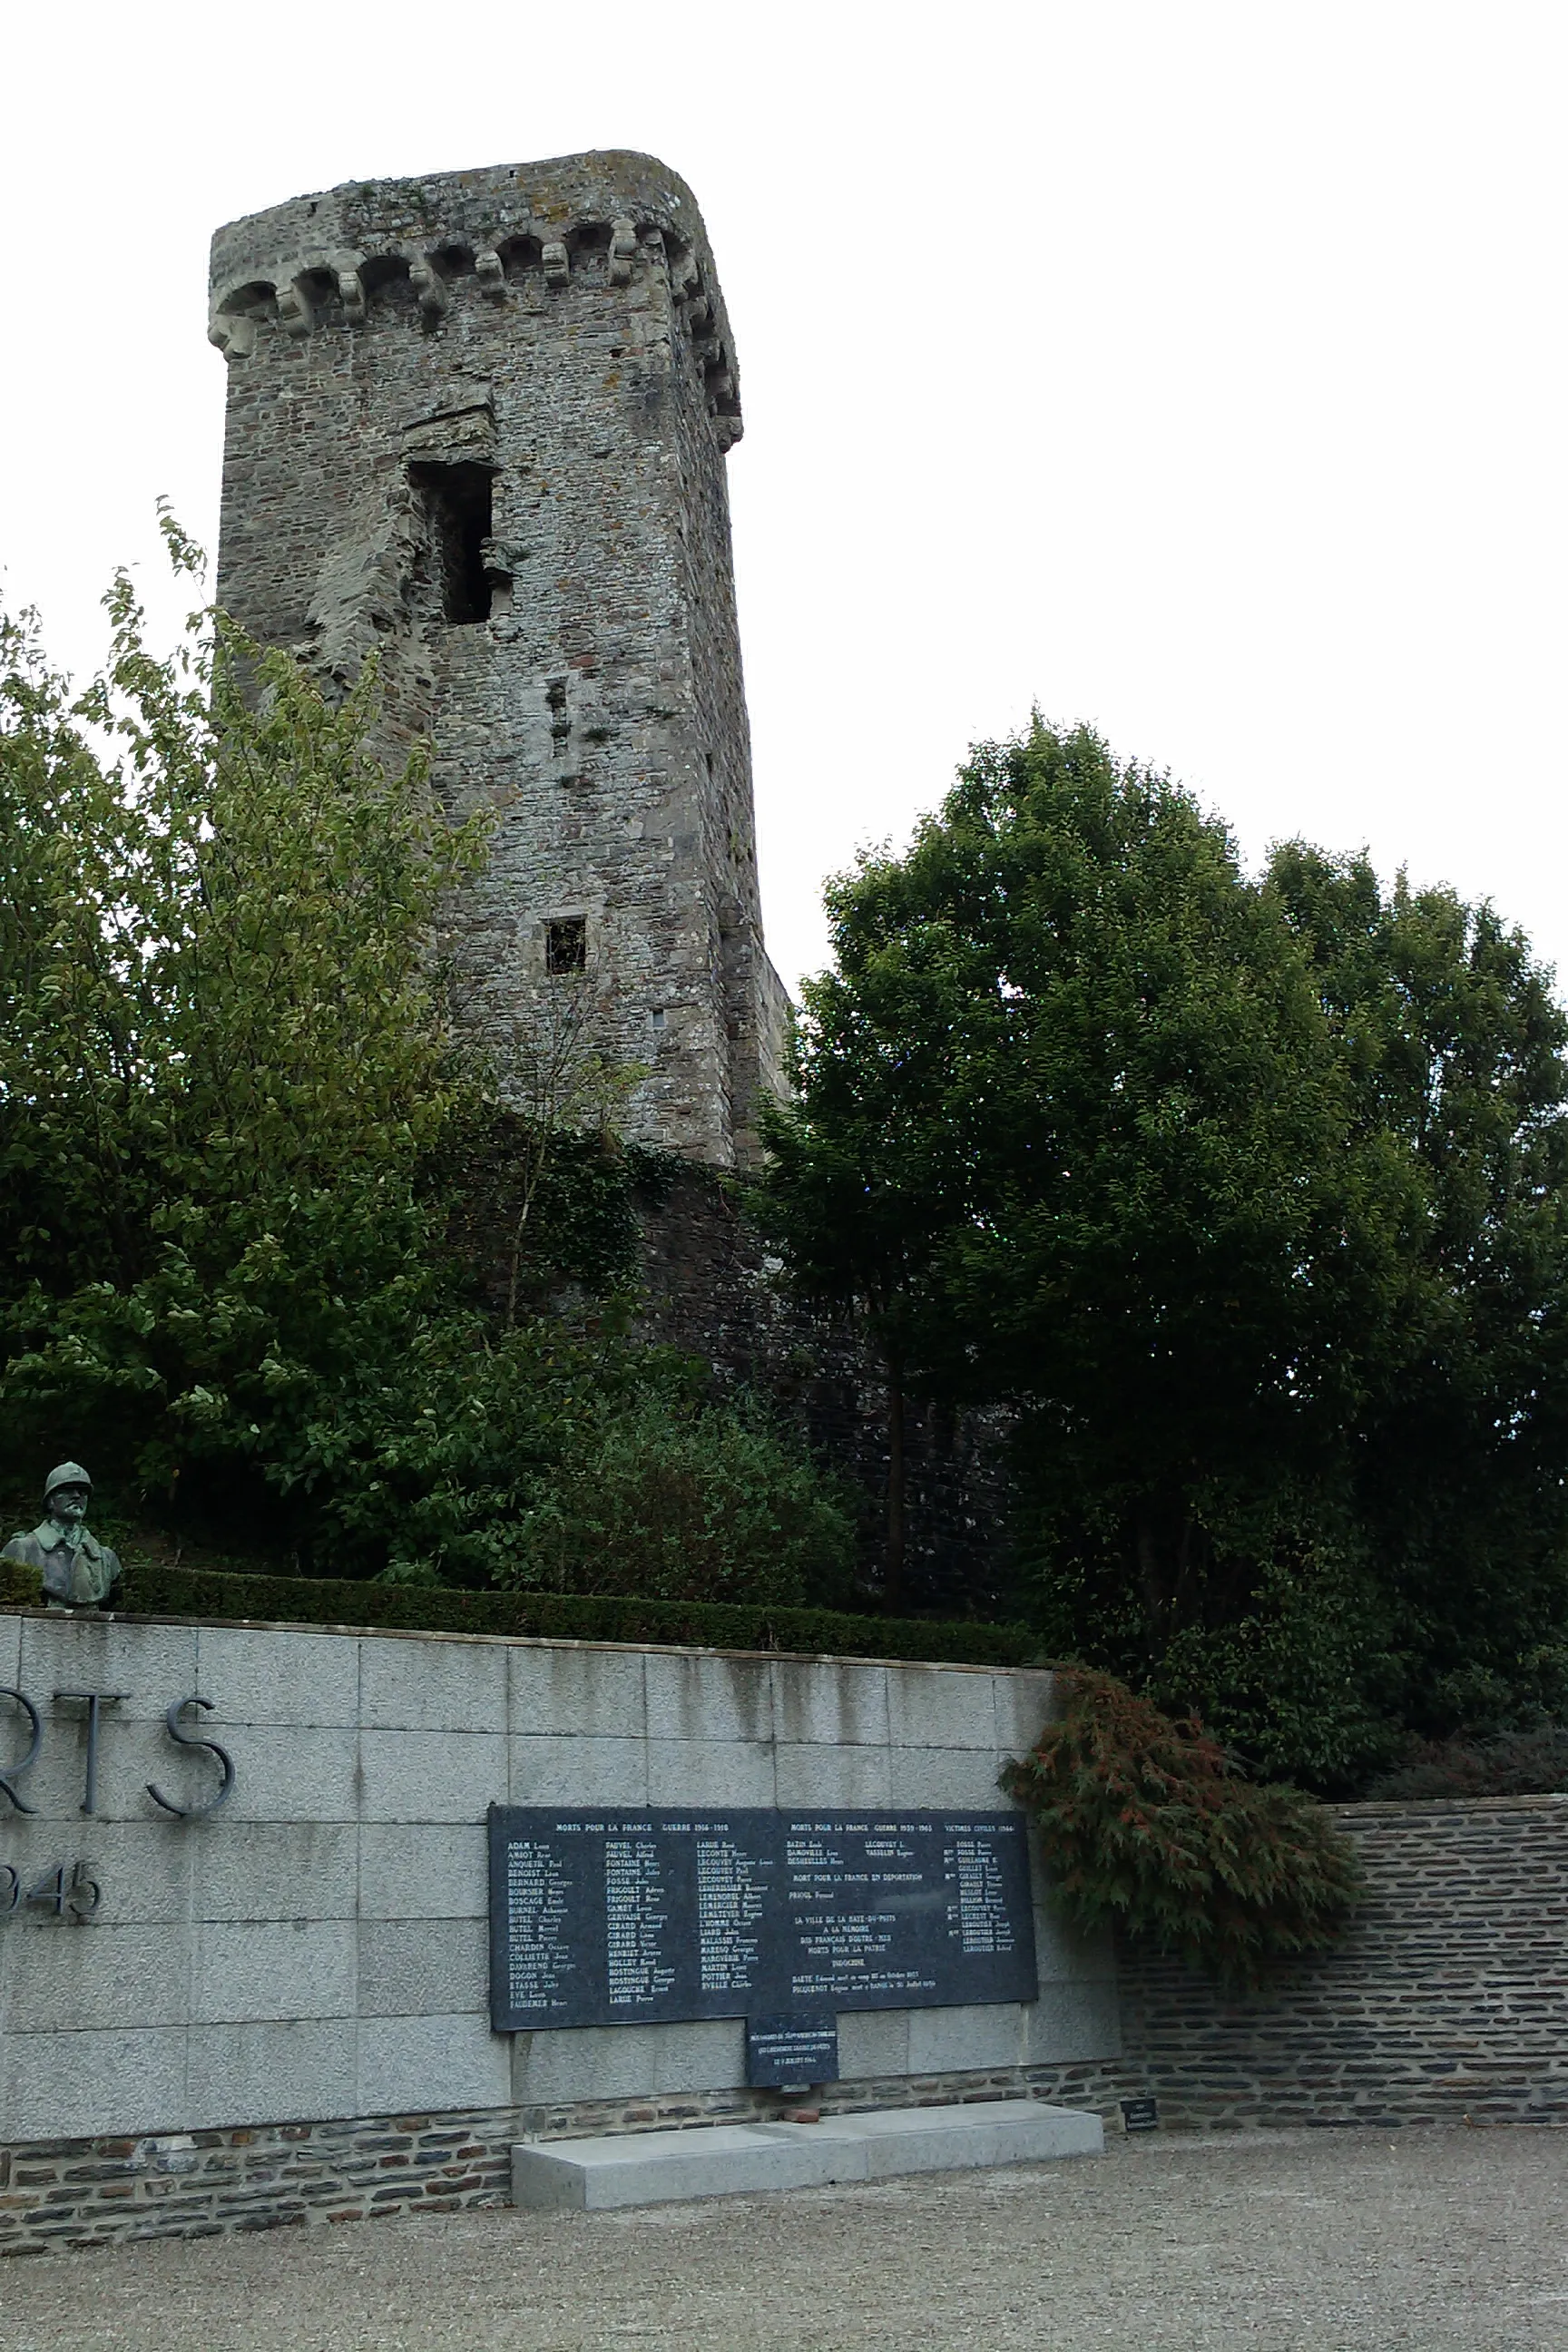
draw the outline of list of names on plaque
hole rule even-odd
[[[507,1895],[510,1927],[509,1979],[513,2007],[549,2010],[562,2005],[563,1988],[574,1967],[573,1952],[564,1937],[570,1882],[558,1850],[549,1843],[516,1841],[507,1851]]]
[[[803,1813],[769,1810],[610,1812],[498,1806],[490,1811],[492,2019],[498,2030],[994,2001],[1034,1999],[1037,1989],[1026,1846],[1020,1815]]]
[[[612,2007],[640,2008],[661,2001],[676,1982],[676,1971],[668,1959],[669,1921],[659,1844],[651,1837],[607,1838],[604,1849],[604,1889],[608,1996]]]
[[[1003,1867],[993,1841],[978,1833],[957,1838],[944,1853],[944,1873],[956,1888],[956,1901],[949,1905],[949,1918],[966,1954],[998,1954],[1013,1950],[1013,1928]]]
[[[712,1836],[697,1840],[699,1963],[704,1993],[749,1992],[755,1979],[759,1951],[759,1930],[764,1909],[762,1876],[755,1860],[735,1840]]]

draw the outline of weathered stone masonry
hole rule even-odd
[[[211,334],[229,362],[218,598],[260,640],[295,647],[324,673],[344,680],[380,653],[390,740],[434,740],[438,789],[454,814],[488,802],[500,816],[489,872],[464,898],[457,939],[473,1018],[496,1042],[552,1024],[563,989],[591,990],[600,1042],[651,1070],[631,1106],[636,1136],[724,1166],[754,1159],[757,1089],[775,1086],[788,1005],[763,945],[723,460],[742,430],[733,345],[707,240],[691,191],[653,158],[608,153],[339,189],[294,201],[219,230],[213,245]]]
[[[1338,1816],[1357,1841],[1367,1881],[1367,1896],[1342,1947],[1317,1962],[1289,1970],[1268,1993],[1242,2001],[1222,2001],[1205,1979],[1173,1963],[1122,1952],[1119,1960],[1123,2060],[1131,2090],[1157,2093],[1163,2119],[1176,2126],[1395,2125],[1437,2122],[1568,2124],[1568,1796],[1344,1806]]]

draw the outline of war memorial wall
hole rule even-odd
[[[1024,1670],[801,1659],[467,1636],[186,1622],[22,1611],[0,1620],[0,2242],[376,2211],[412,2202],[501,2198],[509,2146],[535,2135],[777,2114],[781,2080],[811,2060],[841,2105],[1018,2092],[1045,2072],[1113,2058],[1118,2028],[1110,1948],[1070,1937],[1050,1915],[1019,1813],[996,1786],[1001,1765],[1037,1737],[1050,1704],[1050,1676]]]

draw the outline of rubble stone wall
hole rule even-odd
[[[1119,1956],[1124,2064],[1131,2091],[1154,2093],[1164,2122],[1178,2126],[1537,2123],[1568,2126],[1568,1796],[1344,1806],[1338,1816],[1358,1843],[1367,1881],[1366,1898],[1343,1945],[1322,1959],[1287,1970],[1268,1991],[1243,2000],[1222,2000],[1205,1979],[1175,1963],[1124,1951]]]
[[[428,735],[442,799],[455,814],[486,804],[498,819],[489,869],[452,908],[468,1015],[500,1050],[551,1054],[576,998],[588,998],[594,1043],[647,1071],[631,1103],[637,1137],[725,1166],[756,1158],[756,1092],[776,1087],[787,1003],[762,944],[749,746],[731,554],[724,457],[742,432],[734,349],[707,238],[690,190],[651,157],[603,153],[407,181],[349,184],[229,225],[213,241],[210,334],[229,362],[218,598],[261,641],[292,646],[328,678],[349,680],[373,651],[383,667],[388,751]],[[552,970],[552,925],[582,926],[583,973]]]

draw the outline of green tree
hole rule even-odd
[[[153,658],[130,585],[121,577],[110,600],[114,641],[109,670],[74,702],[26,626],[5,624],[0,684],[0,1296],[9,1357],[3,1389],[13,1444],[73,1430],[144,1485],[164,1486],[210,1456],[230,1478],[244,1463],[275,1460],[294,1397],[385,1350],[387,1330],[429,1293],[432,1214],[419,1175],[451,1115],[458,1084],[430,944],[445,894],[483,850],[482,827],[448,828],[427,793],[420,761],[389,777],[366,749],[374,677],[331,704],[288,656],[249,646],[224,624],[195,624],[174,659]],[[189,569],[196,556],[172,532],[176,557]]]
[[[1364,856],[1335,860],[1297,842],[1276,852],[1267,882],[1311,961],[1321,999],[1355,1094],[1358,1125],[1396,1148],[1418,1191],[1422,1213],[1412,1222],[1408,1324],[1392,1376],[1373,1389],[1350,1436],[1348,1467],[1356,1518],[1387,1599],[1401,1716],[1426,1732],[1500,1729],[1568,1701],[1568,1020],[1524,935],[1447,889],[1412,890],[1403,877],[1385,893]]]
[[[571,1033],[548,1097],[502,1114],[499,1071],[459,1051],[450,1029],[438,942],[447,898],[485,851],[484,826],[448,827],[428,792],[422,757],[389,774],[373,755],[375,676],[329,697],[288,656],[250,644],[220,617],[198,615],[173,659],[154,659],[126,581],[110,597],[114,645],[106,673],[78,697],[49,669],[30,621],[0,623],[0,1466],[31,1482],[44,1459],[72,1453],[174,1524],[231,1546],[295,1549],[336,1573],[513,1581],[559,1538],[534,1578],[566,1590],[626,1590],[670,1555],[677,1489],[687,1530],[706,1529],[694,1570],[733,1597],[793,1595],[837,1568],[847,1520],[805,1459],[702,1397],[697,1367],[618,1336],[613,1312],[597,1338],[520,1313],[520,1229],[552,1232],[576,1279],[621,1271],[632,1229],[628,1174],[604,1133],[619,1080]],[[500,1323],[477,1303],[475,1145],[507,1169],[508,1307]],[[589,1541],[586,1486],[600,1475],[615,1511]],[[176,561],[194,570],[196,553],[170,529]]]
[[[981,749],[905,857],[869,856],[829,894],[837,968],[807,990],[797,1069],[800,1100],[774,1122],[770,1215],[786,1255],[808,1287],[857,1303],[926,1390],[1011,1404],[1019,1414],[1023,1563],[1047,1639],[1150,1675],[1174,1647],[1279,1621],[1270,1594],[1290,1593],[1304,1668],[1334,1619],[1346,1542],[1338,1445],[1401,1322],[1416,1192],[1382,1129],[1363,1123],[1305,952],[1278,898],[1246,880],[1226,830],[1167,779],[1115,761],[1090,731],[1058,734],[1037,723],[1020,741]]]

